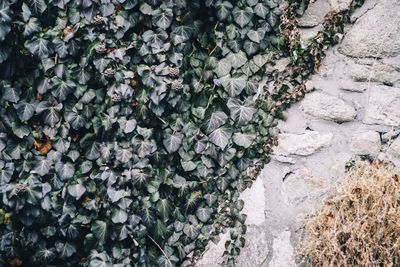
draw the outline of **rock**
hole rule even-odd
[[[399,137],[395,139],[388,149],[386,155],[388,159],[392,162],[398,167],[400,167],[400,139]]]
[[[308,169],[303,167],[294,171],[285,177],[281,190],[284,200],[288,205],[297,206],[301,205],[302,209],[311,210],[318,201],[320,196],[325,192],[327,185],[324,180],[318,177],[314,177]]]
[[[386,143],[392,140],[397,137],[400,133],[400,129],[391,129],[391,130],[383,134],[382,134],[381,138],[383,143]]]
[[[341,80],[339,83],[339,89],[346,91],[357,92],[362,93],[360,92],[364,92],[367,89],[368,85],[368,84],[363,83],[359,82],[355,82],[348,80]]]
[[[336,97],[319,92],[314,92],[307,95],[302,102],[301,106],[303,111],[307,114],[317,118],[338,122],[342,122],[351,121],[356,117],[357,113],[355,109],[344,101]]]
[[[240,198],[244,201],[244,205],[243,212],[247,215],[246,224],[249,225],[262,225],[265,221],[265,216],[264,212],[266,207],[265,206],[265,193],[263,181],[262,179],[257,179],[252,186],[241,193]]]
[[[350,7],[352,0],[329,0],[331,7],[334,11],[342,11]]]
[[[379,133],[375,131],[365,131],[367,132],[363,132],[355,133],[352,138],[351,145],[351,151],[358,155],[370,155],[374,157],[378,155],[380,151],[381,145],[381,141]]]
[[[255,267],[260,266],[264,262],[268,255],[268,238],[265,232],[265,226],[263,227],[249,227],[245,235],[246,243],[245,247],[241,250],[241,254],[236,260],[236,266],[242,266]],[[216,265],[208,265],[208,267],[214,266]]]
[[[318,151],[322,148],[330,145],[333,135],[332,133],[322,133],[315,131],[307,131],[303,134],[299,134],[283,133],[278,136],[279,143],[278,147],[274,150],[274,154],[279,155],[283,155],[285,156],[290,154],[304,156],[310,155]]]
[[[271,267],[294,267],[295,265],[295,259],[294,250],[291,244],[290,238],[291,234],[290,231],[285,231],[281,233],[280,233],[278,237],[274,239],[273,244],[273,255],[271,260],[268,266]]]
[[[272,155],[271,158],[277,161],[284,163],[295,164],[296,162],[296,160],[292,157],[285,156],[281,155]]]
[[[245,247],[241,251],[240,255],[236,259],[236,266],[260,266],[267,256],[268,254],[268,245],[267,243],[268,239],[265,232],[264,228],[262,227],[249,226],[245,235],[246,243]],[[207,247],[205,252],[201,259],[196,263],[196,267],[208,267],[212,266],[216,267],[221,266],[225,266],[223,263],[225,258],[223,256],[225,249],[225,243],[229,238],[229,228],[226,233],[220,235],[220,241],[216,244],[210,242]]]
[[[391,126],[400,126],[400,88],[398,88],[381,85],[372,87],[369,92],[369,97],[364,119],[364,123],[369,124],[381,124]]]
[[[307,9],[303,15],[299,18],[299,26],[302,27],[313,27],[323,22],[324,18],[325,15],[330,11],[331,7],[329,3],[325,0],[319,0],[312,3],[310,3]]]
[[[196,267],[222,266],[224,259],[223,254],[225,250],[224,244],[229,238],[229,231],[225,232],[227,233],[220,234],[220,239],[218,243],[209,242],[203,255],[201,259],[196,263]]]
[[[310,43],[311,39],[315,37],[318,33],[318,32],[323,30],[323,25],[318,25],[318,26],[311,28],[299,28],[301,34],[300,39],[301,37],[301,42],[303,47],[307,46]]]
[[[352,78],[357,81],[364,82],[377,82],[391,85],[400,82],[400,73],[393,66],[386,64],[375,64],[370,66],[364,65],[360,65],[356,64],[351,67],[349,71]]]
[[[345,37],[342,44],[339,48],[340,52],[348,56],[355,57],[377,57],[394,56],[400,53],[400,25],[398,18],[400,11],[400,2],[397,0],[388,0],[384,1],[379,1],[377,5],[360,18],[357,22],[349,31]]]

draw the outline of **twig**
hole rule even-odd
[[[161,247],[151,236],[147,234],[147,237],[158,247],[165,257],[171,267],[173,266],[169,258],[165,252]]]

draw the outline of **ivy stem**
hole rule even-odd
[[[169,258],[165,252],[161,247],[151,236],[147,234],[147,237],[158,247],[165,257],[171,267],[173,266]]]

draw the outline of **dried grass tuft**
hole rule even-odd
[[[394,169],[381,163],[374,163],[358,162],[348,173],[344,182],[322,205],[319,211],[307,220],[304,229],[299,255],[306,266],[352,266],[400,266],[400,176],[396,175]]]

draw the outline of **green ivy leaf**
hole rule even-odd
[[[168,153],[173,153],[177,151],[182,143],[183,135],[180,133],[176,133],[172,134],[166,134],[164,137],[163,144]]]
[[[248,7],[244,8],[245,9],[240,9],[236,7],[233,11],[232,14],[235,22],[242,28],[248,24],[252,18],[253,16],[253,12],[252,8]]]
[[[211,142],[216,145],[222,149],[224,149],[228,144],[233,132],[231,129],[224,127],[223,127],[213,131],[209,136]]]
[[[204,223],[209,221],[209,220],[211,217],[213,210],[211,208],[207,208],[201,207],[203,208],[198,208],[196,212],[196,215],[199,220]]]
[[[68,186],[68,193],[77,200],[79,200],[83,195],[86,191],[86,188],[80,183],[79,183],[72,185]]]
[[[254,106],[254,104],[248,102],[244,104],[241,104],[238,100],[234,99],[230,98],[232,99],[229,99],[227,105],[230,111],[230,115],[232,119],[236,121],[238,125],[242,126],[247,124],[252,120],[253,116],[257,111],[257,110]]]

